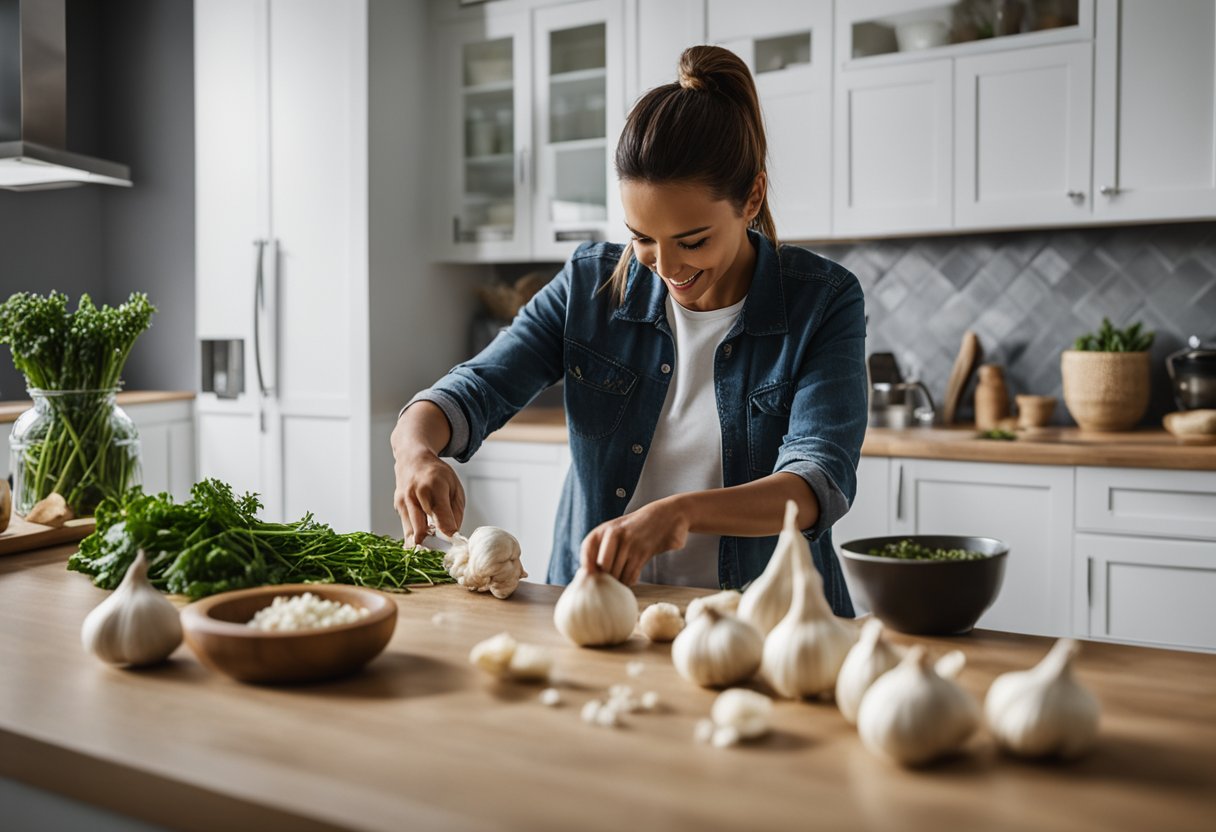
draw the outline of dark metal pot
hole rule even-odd
[[[1191,336],[1188,347],[1175,352],[1166,358],[1166,367],[1172,383],[1174,396],[1179,408],[1185,410],[1216,408],[1216,346],[1202,344],[1197,336]]]

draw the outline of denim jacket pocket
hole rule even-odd
[[[765,474],[772,473],[783,438],[788,430],[791,406],[791,384],[787,381],[766,385],[752,392],[748,398],[748,415],[749,464],[754,472]]]
[[[587,439],[602,439],[613,433],[619,426],[638,378],[637,373],[613,359],[603,355],[575,340],[566,337],[564,344],[565,393],[568,428],[570,432]]]

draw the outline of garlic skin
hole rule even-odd
[[[1080,645],[1072,639],[1059,639],[1041,662],[1030,670],[1003,674],[993,681],[985,700],[985,719],[1000,747],[1016,755],[1029,757],[1058,756],[1067,759],[1079,756],[1089,749],[1096,738],[1100,709],[1097,699],[1076,681],[1072,672],[1072,664]]]
[[[650,605],[642,611],[639,621],[639,630],[653,642],[670,642],[683,630],[685,623],[677,606],[670,603],[661,602]]]
[[[764,640],[755,628],[732,615],[707,606],[704,612],[691,621],[673,642],[671,649],[672,660],[678,672],[685,678],[703,687],[720,687],[749,680],[760,666]]]
[[[528,576],[520,560],[521,548],[517,539],[503,529],[491,526],[478,527],[467,539],[458,533],[451,537],[452,546],[444,556],[444,566],[457,582],[471,591],[489,592],[499,599],[506,599],[515,591],[520,580]]]
[[[805,554],[800,552],[793,560],[794,583],[793,598],[789,611],[765,639],[761,674],[775,691],[788,698],[808,697],[834,690],[841,666],[857,638],[856,629],[835,617],[823,593],[822,578],[810,562],[809,546],[802,540],[801,546]]]
[[[724,590],[714,594],[697,598],[690,602],[686,608],[684,617],[686,624],[690,623],[694,620],[706,609],[711,607],[723,613],[736,614],[742,597],[740,592],[733,590]]]
[[[871,617],[862,628],[859,640],[850,650],[838,674],[835,690],[836,704],[847,722],[852,725],[856,724],[858,711],[862,698],[871,685],[881,676],[898,665],[902,654],[897,648],[887,643],[882,637],[884,626],[879,619]]]
[[[786,501],[784,521],[775,549],[763,573],[751,583],[744,592],[738,608],[738,616],[754,626],[765,636],[783,619],[791,606],[794,585],[793,562],[805,548],[797,522],[798,507],[794,500]]]
[[[167,659],[181,643],[183,636],[179,613],[176,607],[149,583],[147,576],[148,564],[142,549],[137,554],[119,586],[86,617],[82,626],[81,636],[84,649],[107,663],[137,667],[153,664]]]
[[[740,688],[732,688],[724,691],[716,698],[711,710],[711,719],[718,728],[728,727],[734,729],[742,740],[758,738],[768,733],[770,729],[773,706],[772,700],[763,694],[752,690]]]
[[[636,598],[630,589],[610,575],[603,572],[590,573],[581,568],[560,596],[554,610],[554,622],[557,630],[578,646],[604,646],[620,644],[629,639],[638,621],[638,606]]]
[[[857,726],[864,745],[874,753],[906,766],[920,765],[960,749],[977,729],[980,719],[980,709],[973,697],[952,681],[940,677],[928,662],[924,648],[918,644],[910,649],[897,667],[878,678],[864,694],[858,713]]]

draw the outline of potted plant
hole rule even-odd
[[[1123,330],[1115,329],[1109,320],[1105,318],[1097,333],[1087,333],[1076,339],[1073,349],[1062,352],[1061,363],[1064,401],[1070,413],[1083,431],[1116,431],[1129,429],[1138,423],[1146,411],[1150,396],[1149,349],[1153,343],[1154,333],[1142,331],[1142,324],[1138,322]]]

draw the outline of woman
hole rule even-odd
[[[408,537],[420,543],[431,518],[444,533],[458,529],[465,505],[461,484],[441,455],[467,460],[489,434],[562,376],[573,464],[561,498],[548,577],[551,583],[567,583],[579,567],[605,571],[630,585],[638,581],[738,588],[760,575],[774,547],[787,500],[793,500],[835,613],[851,617],[853,610],[830,539],[829,527],[846,512],[856,490],[855,472],[866,421],[864,298],[857,280],[842,267],[801,248],[778,245],[767,201],[766,143],[757,94],[747,67],[737,56],[719,47],[697,46],[684,51],[677,82],[653,89],[638,101],[628,118],[614,157],[631,245],[585,244],[489,347],[413,398],[393,433],[397,488],[394,499]]]

